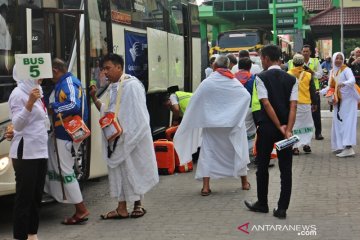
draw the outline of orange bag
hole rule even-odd
[[[180,165],[180,163],[178,155],[175,150],[175,170],[180,173],[182,173],[189,172],[193,170],[193,162],[191,161],[183,165]]]
[[[166,129],[165,133],[166,139],[170,140],[168,141],[173,141],[173,138],[178,128],[178,126],[175,126],[171,127],[167,129]]]
[[[100,126],[103,131],[105,138],[109,141],[113,141],[114,139],[122,134],[123,130],[117,120],[115,116],[115,113],[111,112],[107,113],[99,120],[99,122]]]
[[[174,173],[175,169],[175,157],[174,152],[175,154],[173,142],[169,141],[166,139],[159,139],[154,142],[154,145],[159,175],[170,175]]]
[[[71,118],[67,121],[63,122],[61,115],[60,113],[59,117],[62,124],[67,133],[68,133],[75,143],[79,143],[86,139],[91,133],[90,131],[85,124],[80,116],[77,116],[77,115]]]

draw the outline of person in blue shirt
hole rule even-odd
[[[332,68],[332,66],[331,57],[329,56],[327,57],[326,57],[325,61],[321,63],[321,68],[323,69],[325,68],[328,72],[329,73]]]
[[[62,224],[69,225],[79,224],[88,220],[87,217],[89,213],[84,203],[80,188],[74,170],[74,159],[71,152],[72,148],[78,148],[64,128],[59,116],[61,116],[64,122],[76,115],[81,116],[85,123],[87,120],[87,110],[86,101],[82,99],[84,97],[80,80],[67,71],[66,63],[62,60],[57,58],[52,61],[53,78],[52,80],[55,84],[55,88],[53,93],[49,100],[51,109],[53,110],[53,120],[55,128],[55,134],[60,166],[60,174],[56,155],[49,156],[48,173],[45,187],[45,191],[51,195],[59,202],[75,204],[75,214],[71,217],[65,218]],[[82,114],[82,107],[84,107],[84,114]],[[49,149],[49,153],[54,152]],[[49,143],[49,147],[53,145]],[[61,178],[63,183],[60,182]],[[65,200],[63,195],[65,195]]]

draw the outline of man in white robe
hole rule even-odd
[[[203,179],[203,187],[200,195],[207,196],[211,193],[210,186],[210,178],[215,179],[227,177],[233,177],[238,178],[247,174],[247,165],[249,161],[247,136],[245,124],[245,119],[250,101],[250,95],[240,82],[233,77],[232,73],[228,69],[229,61],[227,57],[223,56],[219,56],[215,62],[216,71],[203,81],[192,97],[182,121],[174,137],[174,144],[180,160],[181,165],[191,160],[192,153],[196,152],[197,148],[201,142],[201,149],[196,172],[195,179]]]
[[[109,142],[103,137],[103,154],[108,166],[110,192],[111,196],[117,199],[118,203],[118,207],[114,210],[101,215],[102,219],[119,219],[131,217],[134,218],[142,217],[146,212],[141,202],[145,193],[157,184],[159,180],[151,132],[149,115],[147,110],[145,90],[142,84],[137,78],[123,73],[124,61],[121,56],[115,54],[111,54],[104,57],[102,64],[104,73],[110,82],[106,96],[108,104],[102,103],[95,95],[96,91],[96,87],[92,88],[90,94],[96,106],[100,111],[102,116],[108,112],[116,113],[116,116],[123,130],[123,132],[118,139]],[[126,202],[134,202],[134,208],[130,216],[127,210]],[[109,146],[112,153],[109,153]],[[120,104],[116,103],[120,100]]]

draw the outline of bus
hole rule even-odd
[[[223,54],[232,53],[237,57],[240,50],[247,50],[250,52],[257,52],[265,45],[270,43],[271,36],[271,32],[266,30],[260,29],[239,29],[237,30],[232,30],[220,33],[217,40],[217,45],[210,49],[210,56],[214,54]]]
[[[163,107],[162,101],[167,93],[167,88],[176,85],[184,91],[194,91],[201,82],[204,66],[201,66],[202,49],[206,49],[206,42],[201,43],[198,6],[183,0],[71,0],[48,1],[42,0],[27,1],[23,0],[13,1],[1,1],[0,27],[6,30],[6,40],[0,39],[0,196],[15,193],[14,173],[11,161],[8,156],[10,145],[9,141],[4,140],[5,127],[10,123],[7,101],[16,84],[12,78],[12,71],[14,64],[14,55],[20,53],[38,53],[49,52],[52,57],[59,57],[65,60],[68,64],[70,71],[81,80],[86,94],[90,85],[96,84],[98,88],[97,97],[101,99],[106,97],[108,83],[99,65],[100,58],[108,53],[116,53],[122,55],[125,61],[124,72],[135,76],[145,85],[147,96],[147,104],[150,116],[150,124],[154,139],[162,137],[171,117],[169,110]],[[101,153],[101,132],[98,123],[100,116],[94,104],[87,98],[89,109],[89,120],[88,125],[91,132],[91,136],[82,145],[74,160],[79,164],[81,170],[77,176],[81,180],[99,177],[107,175],[107,168]],[[54,86],[49,80],[44,80],[43,87],[45,95],[50,93]]]

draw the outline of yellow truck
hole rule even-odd
[[[237,57],[239,50],[247,50],[250,52],[256,52],[260,50],[263,46],[270,43],[271,36],[271,32],[266,30],[260,29],[239,29],[237,30],[232,30],[220,33],[217,40],[217,45],[211,48],[209,54],[211,56],[214,54],[223,54],[232,53]]]

